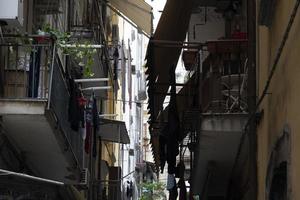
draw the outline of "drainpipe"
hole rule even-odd
[[[54,65],[56,50],[56,45],[55,42],[53,46],[52,59],[50,71],[50,78],[49,83],[48,100],[47,108],[49,111],[50,107],[51,99],[52,85],[53,79]]]

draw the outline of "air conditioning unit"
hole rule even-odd
[[[88,187],[90,178],[89,170],[87,168],[83,168],[83,170],[81,172],[80,181],[80,185],[82,185]]]
[[[24,0],[0,0],[0,24],[3,25],[7,25],[11,27],[18,28],[24,27],[23,26],[23,20],[24,22],[23,15],[23,4]]]

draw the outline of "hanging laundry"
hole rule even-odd
[[[166,125],[160,135],[166,138],[166,160],[168,164],[168,173],[170,174],[174,174],[176,170],[176,158],[179,153],[179,142],[181,138],[180,135],[180,123],[177,110],[176,95],[176,85],[175,70],[175,66],[172,68],[170,72],[171,94],[170,100],[168,108],[168,124]]]
[[[97,134],[99,127],[99,115],[97,107],[97,101],[95,97],[94,92],[92,96],[93,102],[92,112],[93,118],[93,157],[96,157],[97,155]]]
[[[179,200],[187,200],[187,192],[186,185],[184,179],[185,178],[180,178],[180,180],[178,182],[178,186],[180,190],[179,195]]]
[[[115,47],[113,55],[114,63],[114,78],[112,79],[117,80],[118,78],[118,70],[119,56],[119,52],[118,47]]]
[[[131,181],[127,181],[126,194],[126,195],[128,199],[132,198],[133,194],[133,182]]]
[[[119,60],[119,53],[118,46],[116,46],[114,50],[113,57],[114,62],[113,63],[114,68],[113,70],[114,74],[113,78],[114,82],[114,95],[116,99],[118,95],[119,86],[118,79]]]
[[[166,140],[165,136],[161,135],[159,137],[159,151],[160,165],[161,173],[163,173],[165,164],[166,162],[167,153],[167,149],[165,148],[167,148],[166,144],[167,140]]]
[[[28,80],[28,97],[32,97],[34,98],[38,97],[38,93],[40,74],[40,70],[41,62],[40,64],[41,56],[41,47],[35,47],[32,51],[30,57],[29,75]]]
[[[176,187],[176,180],[174,174],[168,174],[167,179],[167,183],[166,188],[167,190],[171,190],[175,185]]]
[[[175,183],[175,186],[170,190],[169,191],[169,200],[177,200],[178,194],[177,187]]]
[[[167,142],[167,157],[168,169],[168,173],[175,174],[176,168],[176,158],[179,153],[179,145],[175,137],[173,136],[169,136]]]
[[[166,188],[169,192],[169,200],[176,200],[178,195],[176,182],[175,175],[173,174],[168,174],[167,180],[167,184]]]
[[[83,140],[87,139],[86,138],[86,112],[85,112],[87,100],[82,96],[78,99],[80,110],[81,119],[80,128],[80,132]]]
[[[90,153],[91,149],[92,130],[93,126],[92,124],[93,120],[93,115],[92,111],[93,105],[93,100],[91,97],[88,101],[86,108],[86,132],[85,147],[85,151],[88,155]]]
[[[68,119],[71,125],[72,130],[77,131],[79,131],[79,128],[80,122],[84,122],[84,118],[83,114],[80,110],[80,108],[78,100],[81,96],[81,93],[78,87],[77,83],[75,83],[73,79],[69,79],[69,86],[70,94],[68,112]]]

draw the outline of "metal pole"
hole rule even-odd
[[[247,0],[247,20],[248,26],[247,24],[248,30],[248,60],[249,58],[248,67],[248,86],[247,90],[248,94],[248,105],[250,116],[256,109],[256,0]],[[249,149],[250,171],[249,177],[250,187],[248,192],[249,196],[248,198],[253,200],[257,199],[257,144],[256,125],[255,118],[251,118],[249,115],[250,119],[250,123],[249,129]]]
[[[118,140],[119,150],[118,155],[119,157],[118,162],[119,160],[118,164],[120,167],[120,157],[121,159],[120,154],[120,149],[121,147],[120,142],[121,134],[120,127],[118,124]],[[119,169],[118,171],[118,176],[117,180],[118,180],[117,186],[117,190],[120,190],[121,193],[121,181],[122,183],[121,178],[122,174],[121,176]],[[119,197],[117,193],[116,196],[117,194],[117,199],[120,200],[118,197]],[[122,168],[121,170],[123,170]]]
[[[31,85],[31,98],[34,98],[35,80],[35,72],[36,68],[35,70],[36,55],[36,47],[34,47],[33,50],[33,54],[32,69],[32,78],[31,82],[32,80]]]
[[[102,86],[98,87],[90,87],[81,89],[81,91],[96,90],[106,90],[111,89],[111,86]]]
[[[98,82],[105,81],[109,81],[109,78],[91,78],[87,79],[77,79],[73,80],[77,83],[79,83],[82,82],[80,83],[87,82]]]
[[[97,49],[102,48],[105,46],[101,44],[92,45],[78,44],[79,45],[73,44],[59,44],[60,47],[67,48],[80,48],[87,49],[85,48]]]
[[[52,56],[52,61],[50,71],[50,77],[49,84],[48,89],[49,87],[48,96],[48,103],[47,108],[49,111],[50,107],[51,99],[52,87],[53,77],[54,67],[55,53],[56,49],[56,45],[54,42]]]

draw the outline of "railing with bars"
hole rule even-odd
[[[241,59],[234,60],[226,59],[218,57],[212,59],[208,65],[209,71],[203,75],[204,77],[202,84],[202,108],[203,112],[222,113],[226,113],[241,112],[245,113],[248,112],[248,109],[246,101],[247,94],[246,92],[247,70],[247,59],[239,60]]]
[[[0,98],[10,98],[21,99],[28,98],[47,99],[49,92],[49,71],[50,67],[49,63],[51,62],[52,47],[47,44],[25,45],[13,44],[7,43],[9,44],[1,44],[0,51],[0,75],[1,73],[0,82]]]
[[[58,57],[55,57],[54,61],[53,70],[51,90],[49,102],[50,102],[49,108],[53,111],[57,118],[59,127],[61,128],[65,135],[69,145],[71,145],[72,150],[76,157],[77,161],[82,168],[83,158],[83,140],[81,134],[71,129],[68,113],[69,101],[70,96],[61,65]]]
[[[14,43],[9,43],[5,44],[1,43],[0,46],[0,98],[5,99],[20,99],[43,100],[48,101],[48,106],[45,108],[55,115],[57,123],[62,131],[66,140],[66,150],[70,147],[79,165],[82,166],[83,150],[83,141],[81,135],[71,129],[68,119],[68,105],[70,97],[65,76],[59,59],[55,52],[55,46],[48,44],[42,44],[22,45]]]

